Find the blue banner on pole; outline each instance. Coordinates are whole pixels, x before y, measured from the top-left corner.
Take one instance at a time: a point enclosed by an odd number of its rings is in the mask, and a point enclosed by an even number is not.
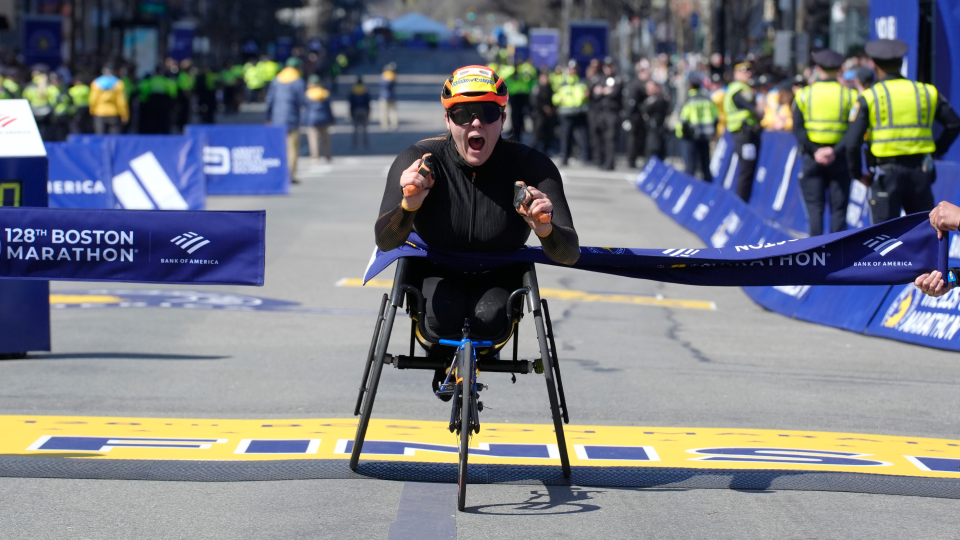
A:
[[[559,59],[560,37],[559,30],[555,29],[550,29],[532,28],[529,32],[529,38],[530,60],[534,67],[538,69],[545,68],[552,70],[557,64]]]
[[[606,20],[598,21],[587,20],[589,21],[576,21],[570,23],[570,45],[569,58],[576,60],[582,69],[594,58],[601,59],[607,55],[607,45],[609,24]]]
[[[278,37],[276,41],[275,52],[275,60],[282,63],[292,56],[293,44],[293,39],[289,37]]]
[[[45,143],[49,164],[49,169],[47,186],[49,208],[77,208],[100,209],[113,208],[114,204],[111,183],[108,145],[102,141],[87,143]]]
[[[37,64],[44,64],[52,69],[58,67],[62,62],[61,52],[63,36],[63,18],[59,16],[29,15],[23,15],[21,20],[22,52],[25,64],[29,66]]]
[[[169,57],[179,62],[193,57],[193,43],[195,32],[193,28],[178,27],[173,29],[170,39]]]
[[[22,208],[1,208],[0,213],[0,278],[15,279],[66,280],[158,283],[264,285],[265,227],[265,212],[176,212]]]
[[[871,0],[869,12],[870,24],[870,39],[899,39],[905,42],[909,49],[907,55],[904,59],[902,74],[908,79],[916,80],[917,74],[919,35],[919,22],[920,18],[918,0],[905,1],[901,0]]]
[[[289,194],[290,181],[286,153],[286,129],[279,126],[250,125],[246,126],[237,125],[225,126],[188,125],[185,132],[201,145],[206,179],[206,193],[214,195]]]

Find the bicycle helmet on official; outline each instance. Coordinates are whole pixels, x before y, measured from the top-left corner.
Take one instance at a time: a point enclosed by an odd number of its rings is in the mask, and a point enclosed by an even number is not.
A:
[[[486,66],[472,65],[457,69],[449,79],[445,82],[441,92],[441,100],[444,108],[449,109],[458,103],[483,102],[494,102],[502,107],[506,106],[508,99],[508,91],[506,83],[492,70]]]

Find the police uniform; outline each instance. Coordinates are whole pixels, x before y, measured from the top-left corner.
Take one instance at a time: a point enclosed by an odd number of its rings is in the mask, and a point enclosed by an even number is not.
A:
[[[647,79],[635,78],[624,86],[624,118],[623,129],[627,132],[626,149],[628,167],[632,168],[636,166],[636,161],[638,157],[646,158],[646,124],[643,118],[641,107],[647,98],[646,87]]]
[[[564,79],[564,81],[553,95],[552,102],[556,106],[561,128],[560,150],[563,165],[567,165],[572,151],[572,144],[575,137],[579,146],[581,159],[585,164],[589,159],[589,137],[587,133],[587,103],[589,90],[585,84],[575,76],[571,76]]]
[[[855,91],[840,84],[834,79],[815,82],[799,91],[793,105],[793,131],[802,152],[802,166],[799,180],[807,211],[810,236],[823,235],[823,216],[825,205],[825,193],[829,192],[830,220],[830,232],[844,231],[850,188],[850,179],[847,174],[847,163],[846,152],[841,143],[847,129],[850,112],[857,97]],[[817,66],[831,74],[841,67],[844,57],[828,48],[814,52],[812,57]],[[833,147],[835,159],[828,165],[818,164],[814,158],[815,152],[824,147]]]
[[[600,84],[604,86],[597,98],[597,110],[598,116],[597,120],[601,137],[598,142],[599,154],[597,158],[598,166],[604,170],[613,170],[615,166],[615,160],[618,140],[621,129],[621,121],[620,116],[622,105],[623,84],[620,78],[614,74],[612,68],[610,74],[603,73],[603,77]],[[613,68],[613,59],[607,58],[603,66]]]
[[[851,114],[853,118],[843,142],[847,154],[849,173],[852,178],[861,178],[860,145],[866,134],[870,152],[875,160],[872,179],[865,178],[870,184],[870,207],[872,223],[879,223],[899,216],[902,208],[906,213],[925,212],[935,207],[931,186],[936,177],[931,158],[938,157],[947,151],[960,132],[960,118],[933,85],[908,80],[899,75],[899,61],[907,52],[907,46],[902,40],[883,40],[869,41],[864,50],[887,75],[859,96]],[[934,120],[944,126],[940,136],[934,141],[933,128]]]
[[[755,94],[747,82],[733,81],[728,86],[723,100],[726,125],[726,129],[730,132],[733,138],[735,154],[738,160],[738,170],[736,186],[736,193],[742,200],[749,202],[752,191],[754,174],[756,167],[760,144],[760,137],[759,120],[756,114]],[[735,69],[742,71],[750,71],[751,65],[746,62],[736,65]]]
[[[709,182],[712,178],[709,167],[710,161],[710,152],[709,145],[716,133],[719,114],[716,105],[700,89],[701,83],[699,79],[691,78],[687,99],[680,111],[679,120],[676,126],[676,137],[682,139],[683,145],[683,155],[685,163],[685,172],[691,176],[695,175],[698,167],[701,173],[701,178]]]

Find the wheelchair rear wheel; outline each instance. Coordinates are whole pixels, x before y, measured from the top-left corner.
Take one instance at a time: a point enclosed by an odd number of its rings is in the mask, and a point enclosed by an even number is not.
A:
[[[459,458],[458,469],[458,510],[463,511],[465,507],[467,480],[469,445],[470,438],[473,431],[471,424],[471,412],[473,408],[472,400],[474,399],[473,384],[474,372],[471,360],[473,355],[472,344],[468,341],[460,350],[458,358],[458,378],[461,378],[460,404],[460,424],[457,431],[458,435]]]

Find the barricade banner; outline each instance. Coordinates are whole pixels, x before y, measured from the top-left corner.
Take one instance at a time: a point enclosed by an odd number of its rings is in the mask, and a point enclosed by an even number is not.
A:
[[[111,183],[116,207],[131,210],[201,210],[205,208],[205,175],[203,170],[202,149],[200,142],[191,137],[167,135],[70,135],[68,143],[102,143],[108,145],[110,153]]]
[[[264,285],[265,211],[233,212],[176,212],[29,208],[0,208],[0,278],[19,279],[198,284]]]
[[[49,163],[48,184],[48,203],[50,208],[73,208],[106,209],[114,207],[109,160],[108,146],[101,141],[88,143],[45,143]]]
[[[934,201],[946,201],[956,203],[960,203],[960,163],[939,161],[935,163],[938,179],[933,185]],[[960,235],[956,234],[950,234],[949,250],[950,266],[956,267],[960,267]]]
[[[710,170],[713,184],[724,187],[726,189],[731,189],[735,171],[733,176],[731,176],[731,186],[727,186],[725,181],[730,167],[734,148],[732,135],[729,133],[724,133],[718,140],[711,158],[710,165]]]
[[[960,288],[939,299],[926,297],[910,283],[899,285],[880,284],[855,286],[830,286],[798,282],[787,284],[785,280],[778,284],[769,283],[764,286],[745,286],[744,291],[756,302],[766,308],[789,317],[857,332],[951,350],[960,350],[960,308]],[[748,207],[732,193],[715,184],[705,184],[652,160],[638,178],[638,188],[654,198],[662,210],[702,238],[709,246],[764,247],[771,245],[795,245],[796,240],[774,222],[762,219],[756,206]],[[904,235],[890,234],[881,229],[893,222],[886,222],[875,227],[812,238],[803,241],[824,241],[827,237],[850,238],[855,234],[862,245],[880,255],[875,261],[860,261],[857,266],[880,270],[901,265],[907,262],[893,259],[904,244],[914,242]],[[934,185],[935,200],[960,201],[960,163],[937,162],[938,181]],[[951,266],[960,266],[960,235],[952,234],[948,241],[925,245],[922,250],[944,251],[949,244],[949,259],[946,253],[937,258],[937,267],[942,270],[948,259]],[[923,236],[925,227],[931,238],[936,238],[924,212],[907,217],[917,226],[913,231]],[[865,190],[854,211],[861,223],[870,223],[865,209],[868,204]],[[696,256],[711,250],[682,250],[679,256]],[[788,190],[784,199],[802,199],[798,190]],[[914,266],[913,276],[929,270]],[[675,201],[671,207],[663,201],[664,196]],[[859,182],[853,181],[854,197]]]
[[[762,136],[750,205],[755,208],[761,217],[776,223],[784,229],[806,234],[809,230],[805,207],[799,187],[798,178],[802,161],[797,142],[793,135],[787,132],[774,132],[764,131]]]
[[[891,287],[884,285],[874,286],[842,287],[819,286],[811,287],[806,300],[793,315],[798,319],[843,329],[860,333],[864,332]]]
[[[928,297],[911,284],[891,288],[866,330],[866,334],[894,339],[941,349],[960,350],[960,289],[954,289],[940,298]]]
[[[286,154],[286,129],[279,126],[248,125],[215,126],[201,125],[187,125],[186,135],[194,138],[202,147],[204,170],[206,177],[206,193],[212,195],[240,195],[289,194],[290,178]]]

